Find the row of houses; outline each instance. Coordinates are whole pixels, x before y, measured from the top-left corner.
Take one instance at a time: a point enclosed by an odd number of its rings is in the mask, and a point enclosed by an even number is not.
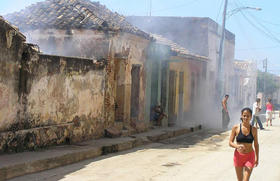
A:
[[[51,145],[78,142],[90,139],[103,137],[107,131],[129,134],[145,131],[153,125],[152,119],[154,106],[160,105],[168,117],[162,120],[162,126],[203,124],[204,110],[215,111],[215,101],[219,102],[216,92],[217,74],[217,50],[219,39],[219,25],[208,18],[144,17],[124,17],[109,10],[99,3],[86,0],[48,0],[33,5],[19,12],[0,17],[0,70],[0,152],[20,151],[28,149],[33,150]],[[225,80],[231,80],[235,77],[236,89],[232,89],[232,83],[225,84],[225,92],[236,91],[241,93],[231,94],[238,97],[244,96],[239,78],[245,73],[241,71],[234,71],[233,67],[234,57],[234,35],[227,30],[225,48]],[[219,127],[221,123],[220,118],[215,117],[215,126]],[[164,27],[143,27],[140,25],[161,25]],[[149,22],[137,24],[142,21]]]

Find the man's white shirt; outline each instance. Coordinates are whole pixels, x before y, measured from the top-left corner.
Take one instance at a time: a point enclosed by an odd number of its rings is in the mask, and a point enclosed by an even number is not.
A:
[[[258,106],[256,101],[253,105],[253,115],[258,116],[259,116],[260,112],[260,111],[257,110],[257,108],[261,109],[261,106]]]

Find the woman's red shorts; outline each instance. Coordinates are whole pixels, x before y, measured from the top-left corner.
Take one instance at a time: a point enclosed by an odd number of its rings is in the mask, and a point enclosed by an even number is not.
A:
[[[234,156],[234,166],[237,167],[248,167],[253,168],[255,164],[255,152],[253,151],[248,153],[242,154],[244,153],[240,153],[236,150],[235,149]]]

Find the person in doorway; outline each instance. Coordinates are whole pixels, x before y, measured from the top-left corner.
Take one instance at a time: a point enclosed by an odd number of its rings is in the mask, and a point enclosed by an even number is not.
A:
[[[255,122],[256,126],[257,129],[259,127],[256,125],[260,125],[259,126],[262,131],[264,129],[261,121],[259,117],[259,116],[261,109],[260,98],[257,98],[255,103],[253,105],[253,118],[251,124],[253,127]]]
[[[222,101],[222,125],[223,129],[226,129],[228,126],[230,119],[228,111],[227,103],[229,96],[230,95],[225,95],[225,96]]]
[[[153,121],[155,121],[157,126],[161,126],[161,121],[164,117],[168,117],[167,116],[164,112],[161,106],[160,105],[156,105],[153,110],[154,114],[153,119]]]
[[[235,148],[234,155],[234,164],[238,181],[249,181],[250,176],[253,170],[253,168],[257,166],[259,162],[259,146],[258,141],[257,128],[250,125],[250,121],[252,117],[252,110],[249,108],[244,108],[241,112],[241,123],[233,126],[229,140],[229,146]],[[254,150],[253,147],[253,142],[254,144]],[[236,142],[235,144],[235,140],[236,138]]]
[[[272,98],[268,98],[268,102],[266,104],[266,125],[268,128],[268,123],[270,120],[270,126],[272,126],[272,120],[273,106],[271,99]]]

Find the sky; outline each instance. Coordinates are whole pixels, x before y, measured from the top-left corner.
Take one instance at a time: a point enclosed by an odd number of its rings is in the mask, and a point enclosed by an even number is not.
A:
[[[228,7],[227,11],[228,15],[226,21],[226,29],[235,34],[235,58],[239,60],[251,60],[257,62],[259,70],[264,71],[263,66],[263,60],[267,58],[268,62],[268,71],[275,74],[280,75],[280,62],[278,56],[280,52],[280,12],[279,14],[280,1],[276,0],[272,1],[264,0],[228,0]],[[145,16],[151,14],[153,16],[168,16],[191,17],[209,17],[221,25],[224,2],[226,0],[99,0],[99,2],[111,10],[118,13],[126,16],[128,15]],[[18,11],[32,4],[44,0],[0,0],[0,15],[4,15],[10,13]],[[263,10],[259,11],[250,9],[244,9],[244,7],[260,8]],[[237,12],[233,14],[230,12]]]

